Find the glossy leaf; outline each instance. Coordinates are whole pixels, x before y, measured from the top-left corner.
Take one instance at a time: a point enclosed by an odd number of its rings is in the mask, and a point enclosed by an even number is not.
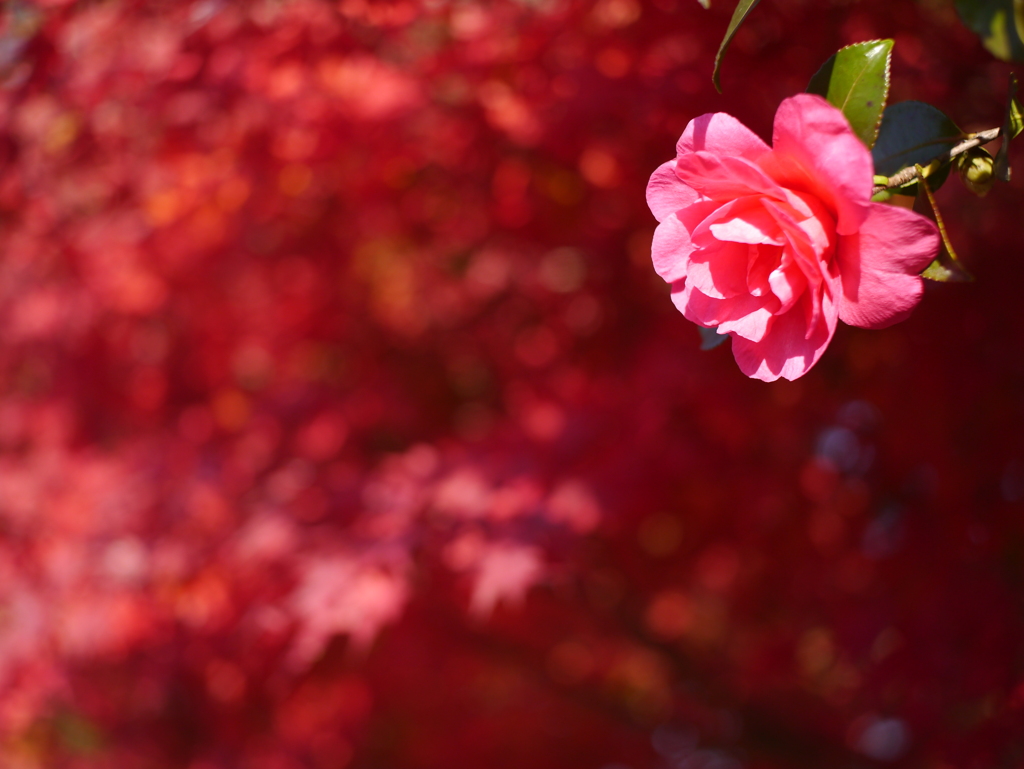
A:
[[[869,149],[873,147],[877,137],[889,90],[889,67],[893,43],[891,39],[864,42],[845,47],[828,59],[811,79],[807,91],[822,96],[843,112],[854,131]]]
[[[956,0],[956,8],[964,24],[980,36],[985,47],[996,57],[1005,61],[1024,61],[1024,0]]]
[[[877,139],[872,149],[872,155],[876,174],[890,177],[903,168],[919,164],[925,167],[935,159],[944,155],[962,138],[962,132],[944,113],[928,104],[916,101],[906,101],[889,106],[884,112]],[[935,189],[941,186],[948,174],[949,163],[936,167],[928,168],[931,185]],[[916,194],[915,182],[902,190],[901,194]]]
[[[747,16],[761,0],[740,0],[734,12],[715,58],[712,80],[717,91],[721,93],[719,77],[721,62],[738,28]]]

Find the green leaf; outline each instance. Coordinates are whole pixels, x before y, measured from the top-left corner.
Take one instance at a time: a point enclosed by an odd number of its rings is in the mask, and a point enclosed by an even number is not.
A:
[[[873,146],[878,134],[889,91],[889,69],[893,40],[888,39],[864,42],[844,47],[826,61],[810,81],[807,91],[822,96],[843,112],[856,134],[870,150]]]
[[[1017,78],[1011,73],[1009,87],[1008,100],[1003,124],[1001,128],[1002,143],[995,157],[994,172],[996,177],[1004,181],[1010,181],[1010,171],[1008,154],[1009,142],[1024,130],[1024,119],[1021,114],[1021,108],[1015,97],[1017,89]]]
[[[906,101],[891,105],[885,109],[876,141],[872,149],[875,174],[890,177],[903,168],[919,164],[926,167],[934,159],[944,155],[962,139],[962,132],[944,113],[928,104],[916,101]],[[932,187],[938,189],[948,176],[949,163],[943,163],[941,167],[928,169]],[[900,194],[916,194],[916,182],[900,189]]]
[[[963,268],[960,262],[951,260],[944,249],[941,254],[921,273],[921,277],[937,282],[970,282],[974,280],[973,276]]]
[[[761,0],[740,0],[734,12],[715,58],[712,80],[717,91],[721,94],[721,88],[719,80],[719,74],[722,59],[738,28],[747,16]]]
[[[1024,60],[1024,0],[956,0],[956,8],[964,24],[981,37],[984,46],[995,56],[1004,61],[1015,60],[1020,61]]]
[[[702,7],[706,9],[710,9],[710,0],[698,0]]]
[[[1010,98],[1007,110],[1007,122],[1008,122],[1006,135],[1011,139],[1016,138],[1024,129],[1024,114],[1022,114],[1022,108],[1020,104],[1015,98]]]
[[[698,327],[701,339],[700,350],[711,350],[720,345],[729,339],[729,334],[719,334],[716,327],[707,328],[705,327]]]

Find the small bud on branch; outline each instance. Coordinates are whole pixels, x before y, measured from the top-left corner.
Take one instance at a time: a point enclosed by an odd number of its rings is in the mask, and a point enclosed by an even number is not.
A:
[[[999,137],[1002,129],[997,127],[976,133],[968,134],[964,140],[946,152],[938,155],[929,163],[924,165],[925,169],[930,167],[937,161],[950,162],[960,155],[974,148],[988,143]],[[887,180],[886,184],[876,184],[873,189],[872,194],[902,186],[924,176],[924,172],[921,165],[902,169]]]

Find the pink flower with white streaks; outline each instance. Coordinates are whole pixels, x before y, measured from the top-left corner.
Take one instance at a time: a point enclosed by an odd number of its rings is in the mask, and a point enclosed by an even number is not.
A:
[[[939,238],[933,222],[906,209],[870,202],[874,170],[870,152],[853,132],[842,113],[817,95],[801,94],[782,101],[775,117],[772,148],[727,113],[706,114],[690,122],[677,145],[677,157],[656,169],[647,188],[647,201],[659,223],[651,246],[655,269],[672,287],[672,300],[688,320],[731,336],[733,355],[744,374],[767,381],[799,378],[815,364],[831,340],[838,321],[866,328],[881,328],[906,318],[924,291],[919,274],[937,254]]]

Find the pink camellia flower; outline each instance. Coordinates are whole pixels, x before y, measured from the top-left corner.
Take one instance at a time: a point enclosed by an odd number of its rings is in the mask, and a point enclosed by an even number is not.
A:
[[[816,95],[802,94],[783,100],[775,116],[772,148],[727,113],[706,114],[690,122],[677,145],[677,157],[656,169],[647,188],[647,202],[659,222],[651,249],[656,272],[672,286],[672,300],[688,320],[732,336],[733,355],[744,374],[767,381],[799,378],[815,364],[831,340],[838,321],[866,328],[882,328],[905,318],[921,298],[923,287],[919,274],[937,254],[939,238],[933,222],[904,208],[870,202],[874,172],[871,156],[840,111]]]

